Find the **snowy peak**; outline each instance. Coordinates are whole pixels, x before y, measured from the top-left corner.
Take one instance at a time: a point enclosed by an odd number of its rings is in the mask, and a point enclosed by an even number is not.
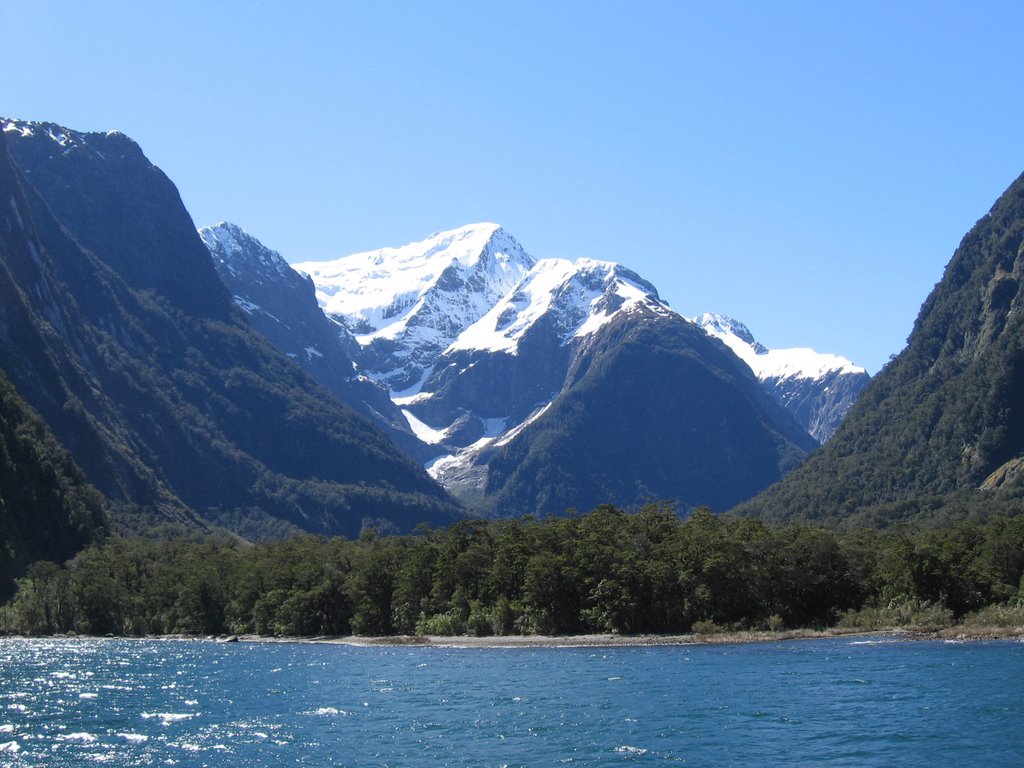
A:
[[[752,348],[758,355],[767,353],[768,349],[755,340],[748,328],[742,323],[726,315],[705,313],[694,321],[710,335],[723,340],[728,337],[732,336]]]
[[[516,283],[535,262],[511,236],[496,224],[477,224],[434,234],[423,241],[351,255],[333,261],[296,263],[294,268],[311,276],[317,286],[318,299],[327,313],[346,320],[355,332],[370,336],[393,336],[416,316],[426,297],[433,293],[454,293],[464,287],[460,278],[474,277],[472,288],[502,292]]]
[[[367,353],[366,369],[394,390],[406,389],[424,376],[436,357],[462,333],[486,313],[528,273],[535,261],[512,236],[496,224],[482,223],[437,233],[419,242],[357,254],[326,262],[295,263],[294,268],[310,276],[316,285],[317,299],[327,313],[349,327]]]
[[[751,368],[755,375],[761,380],[781,378],[800,378],[819,380],[831,374],[866,374],[865,370],[842,356],[817,352],[808,348],[768,349],[755,340],[749,330],[741,323],[725,315],[705,313],[694,321],[710,335],[722,341]]]
[[[223,221],[212,227],[202,227],[197,231],[218,267],[218,271],[225,269],[233,274],[242,273],[249,275],[265,273],[269,270],[281,275],[285,275],[293,271],[291,267],[279,253],[266,247],[257,239],[235,224]]]
[[[646,304],[661,313],[672,312],[660,300],[654,287],[633,272],[617,264],[584,258],[573,262],[562,259],[546,259],[538,261],[518,286],[468,329],[450,346],[448,351],[467,350],[516,352],[520,340],[542,318],[548,318],[562,335],[562,343],[594,333],[620,312],[629,311],[638,304]]]
[[[694,320],[709,336],[719,339],[747,364],[769,394],[781,405],[820,443],[827,442],[870,379],[866,371],[840,356],[820,353],[808,348],[768,349],[756,341],[745,325],[727,316],[707,313]]]

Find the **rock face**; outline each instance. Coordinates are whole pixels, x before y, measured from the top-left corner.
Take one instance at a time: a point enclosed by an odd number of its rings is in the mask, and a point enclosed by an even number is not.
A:
[[[172,183],[122,134],[80,133],[54,125],[1,120],[0,178],[6,232],[0,257],[0,368],[73,456],[92,483],[134,517],[199,524],[203,518],[263,517],[315,531],[358,535],[364,519],[389,518],[398,528],[410,529],[423,519],[440,523],[453,519],[455,508],[437,485],[389,442],[374,425],[345,406],[253,331],[225,288]]]
[[[655,289],[632,272],[616,264],[585,259],[574,262],[552,259],[539,261],[523,280],[475,323],[465,330],[440,356],[418,394],[401,400],[413,416],[443,432],[448,443],[463,447],[483,436],[477,433],[500,426],[502,433],[514,428],[545,407],[563,390],[579,344],[617,316],[639,306],[646,306],[652,316],[675,314],[659,300]],[[467,432],[467,419],[480,426]]]
[[[923,304],[905,349],[872,380],[830,442],[782,482],[742,507],[743,511],[776,519],[805,518],[835,522],[886,504],[898,516],[898,507],[916,498],[936,497],[981,486],[996,488],[1002,480],[1012,482],[1024,453],[1024,410],[1021,406],[1024,378],[1024,177],[1018,179],[964,238],[947,267],[944,276]]]
[[[722,341],[745,362],[772,397],[781,405],[820,443],[826,442],[835,431],[870,379],[866,371],[840,356],[820,353],[807,348],[769,349],[757,342],[745,325],[727,316],[705,313],[695,320],[710,335]]]

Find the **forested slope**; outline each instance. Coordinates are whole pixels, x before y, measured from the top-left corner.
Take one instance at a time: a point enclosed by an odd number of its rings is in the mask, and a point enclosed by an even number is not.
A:
[[[805,519],[839,522],[855,515],[877,514],[880,520],[904,518],[944,506],[940,500],[949,498],[960,508],[1001,500],[1015,509],[1020,506],[1020,468],[1024,447],[1024,297],[1021,290],[1024,267],[1024,176],[1015,181],[960,243],[942,278],[923,305],[905,349],[874,378],[831,440],[786,478],[736,511],[776,520]],[[967,499],[983,486],[988,498]]]

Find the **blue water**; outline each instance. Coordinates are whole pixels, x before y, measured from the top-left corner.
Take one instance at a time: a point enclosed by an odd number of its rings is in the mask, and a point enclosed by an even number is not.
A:
[[[360,648],[337,645],[218,643],[200,641],[0,640],[0,765],[225,766],[610,766],[679,764],[689,766],[1024,766],[1024,643],[863,642],[849,639],[724,646],[603,649],[510,649]]]

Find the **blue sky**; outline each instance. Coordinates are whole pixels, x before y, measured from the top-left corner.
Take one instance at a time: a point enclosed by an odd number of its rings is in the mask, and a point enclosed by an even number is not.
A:
[[[622,262],[653,282],[666,300],[686,315],[715,311],[734,315],[768,346],[807,346],[848,356],[873,372],[903,346],[920,306],[966,231],[1024,169],[1024,99],[1020,98],[1019,55],[1024,4],[917,2],[647,2],[223,3],[53,2],[0,4],[4,75],[0,82],[0,114],[90,130],[118,129],[133,137],[177,185],[197,225],[233,220],[291,261],[321,259],[421,239],[432,232],[478,221],[501,222],[535,257],[591,257]]]

